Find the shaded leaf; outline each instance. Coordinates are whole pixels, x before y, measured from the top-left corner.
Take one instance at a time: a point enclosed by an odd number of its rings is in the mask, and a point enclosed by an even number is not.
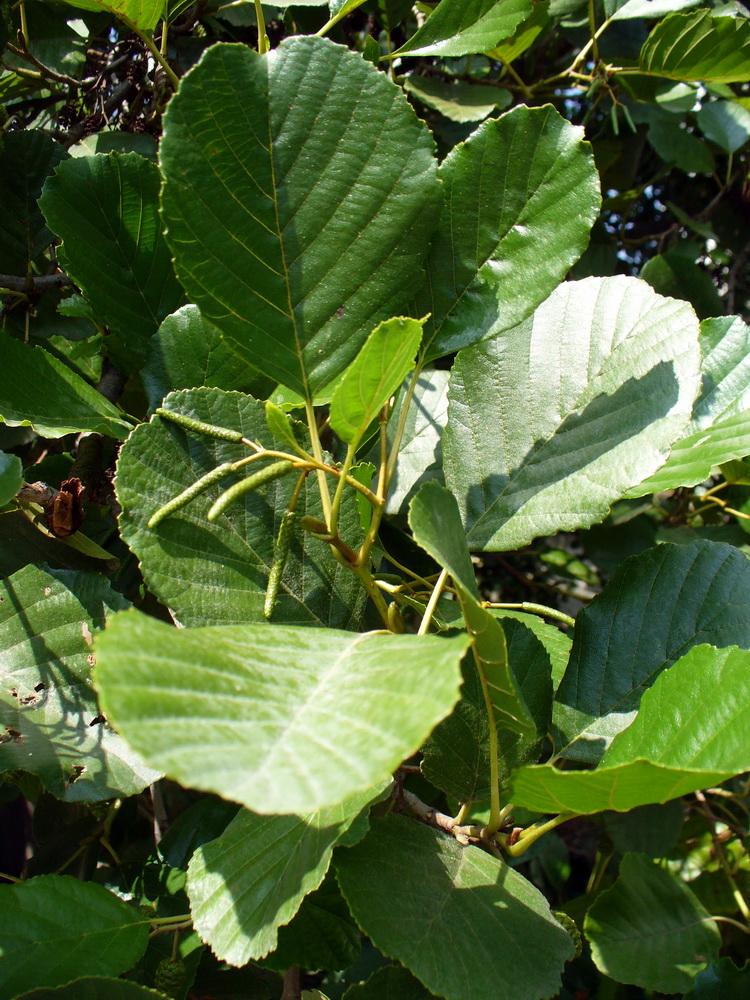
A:
[[[700,319],[719,315],[723,310],[723,303],[708,272],[699,267],[692,258],[675,251],[657,255],[649,259],[641,270],[640,277],[651,285],[659,294],[689,301]]]
[[[443,436],[446,482],[458,500],[471,549],[516,550],[541,535],[584,527],[603,519],[612,503],[662,464],[672,444],[687,425],[699,384],[698,323],[689,305],[658,296],[644,283],[628,277],[590,278],[561,285],[531,317],[512,331],[461,352],[452,368],[448,424]]]
[[[713,962],[698,974],[690,991],[686,996],[686,1000],[744,1000],[750,987],[750,966],[747,962],[743,968],[737,968],[730,958],[722,958]]]
[[[451,82],[437,78],[412,74],[404,78],[403,85],[405,91],[418,99],[422,104],[435,110],[452,121],[461,122],[475,122],[482,121],[496,109],[505,109],[511,102],[511,93],[503,88],[460,81]]]
[[[437,995],[456,1000],[472,1000],[484,996],[505,1000],[532,1000],[555,994],[560,985],[560,971],[574,951],[569,937],[552,916],[545,898],[528,881],[501,861],[474,847],[463,848],[443,833],[400,816],[372,819],[370,832],[359,845],[336,854],[335,864],[340,886],[360,926],[383,953],[401,962]]]
[[[663,544],[624,560],[603,592],[578,614],[569,665],[557,693],[553,714],[557,754],[573,759],[597,761],[612,738],[631,723],[643,693],[656,680],[657,676],[696,644],[707,643],[720,647],[735,645],[750,649],[750,566],[744,556],[729,545],[701,540],[679,545]]]
[[[36,989],[19,995],[15,1000],[101,1000],[105,995],[108,1000],[165,1000],[165,995],[157,991],[128,980],[102,977],[88,977],[77,979],[63,986]]]
[[[18,885],[0,885],[0,905],[3,913],[13,913],[13,921],[5,921],[0,932],[0,985],[6,997],[37,987],[55,986],[82,975],[100,976],[116,976],[130,968],[147,948],[149,924],[138,911],[101,886],[68,876],[46,875],[30,879]]]
[[[426,244],[437,220],[440,197],[432,140],[425,125],[417,120],[400,89],[357,54],[318,37],[290,37],[267,56],[260,56],[243,45],[214,46],[185,78],[166,115],[160,154],[164,176],[163,211],[178,273],[191,297],[245,360],[294,391],[307,397],[334,380],[352,361],[375,324],[405,310],[413,286],[420,281]]]
[[[710,140],[720,146],[723,151],[730,154],[735,152],[745,144],[750,136],[750,111],[739,104],[728,100],[717,100],[703,105],[696,116],[698,124],[705,136]]]
[[[452,638],[375,633],[359,635],[337,631],[270,625],[251,625],[178,630],[131,611],[114,617],[105,633],[98,637],[96,679],[105,712],[130,743],[165,773],[183,783],[233,799],[262,814],[304,812],[335,804],[383,779],[417,748],[457,701],[460,659],[468,643],[464,636]]]
[[[718,929],[691,890],[677,877],[653,864],[640,854],[627,854],[621,863],[619,876],[612,888],[600,893],[585,917],[584,931],[591,945],[594,962],[600,970],[618,982],[629,983],[667,993],[682,993],[689,989],[696,975],[707,962],[717,957],[721,939]]]
[[[550,106],[531,109],[521,106],[495,120],[486,122],[445,158],[438,173],[444,185],[445,205],[441,224],[434,236],[428,259],[428,282],[418,299],[418,311],[433,314],[426,327],[424,342],[431,359],[455,351],[523,320],[549,295],[584,250],[600,204],[598,179],[590,146],[584,141],[582,129],[572,126]]]
[[[304,898],[321,884],[329,866],[334,846],[372,796],[372,790],[349,799],[340,805],[307,815],[261,816],[242,809],[218,838],[198,848],[189,866],[187,888],[194,924],[202,939],[210,944],[217,957],[237,966],[265,956],[275,948],[280,926],[288,923],[297,913]],[[302,964],[301,959],[288,964]]]
[[[66,801],[94,801],[137,793],[160,776],[140,760],[102,718],[89,681],[92,667],[91,638],[102,629],[108,615],[129,605],[103,577],[90,573],[61,570],[46,571],[30,565],[0,582],[0,710],[3,771],[19,769],[38,776],[49,792]]]
[[[671,79],[690,80],[719,83],[743,82],[750,76],[750,24],[744,17],[714,16],[708,9],[689,14],[675,13],[668,16],[653,29],[640,53],[640,66],[643,71]]]
[[[394,55],[432,55],[457,56],[485,52],[511,36],[517,27],[531,12],[531,0],[443,0],[426,21]]]
[[[434,995],[427,990],[407,969],[394,965],[388,965],[376,971],[366,982],[352,986],[345,994],[345,1000],[430,1000]]]
[[[11,501],[20,488],[23,482],[23,470],[20,459],[16,456],[0,452],[0,506],[3,506]]]
[[[120,440],[126,439],[132,429],[122,413],[82,378],[40,346],[33,347],[0,332],[0,351],[3,361],[0,371],[0,419],[10,426],[31,426],[41,436],[53,438],[83,431],[95,431]]]

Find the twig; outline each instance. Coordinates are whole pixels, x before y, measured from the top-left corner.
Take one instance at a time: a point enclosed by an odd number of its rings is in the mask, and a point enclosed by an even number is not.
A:
[[[61,272],[56,274],[40,276],[16,276],[0,274],[0,288],[23,293],[43,291],[49,288],[59,288],[71,286],[75,283],[65,274]]]
[[[301,1000],[301,970],[299,966],[293,966],[285,971],[283,982],[283,990],[281,1000]]]

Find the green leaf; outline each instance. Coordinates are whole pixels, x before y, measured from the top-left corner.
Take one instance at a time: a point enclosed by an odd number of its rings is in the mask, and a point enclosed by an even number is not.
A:
[[[725,100],[717,100],[703,105],[696,116],[699,127],[707,138],[718,145],[725,153],[732,154],[742,147],[750,137],[750,111],[733,101]]]
[[[346,993],[344,1000],[429,1000],[434,997],[408,970],[400,966],[388,965],[377,970],[366,982],[352,986]]]
[[[0,332],[0,352],[3,362],[0,372],[0,419],[10,426],[30,426],[43,437],[57,438],[69,433],[95,431],[123,441],[133,429],[122,413],[82,378],[40,346],[33,347]]]
[[[243,45],[215,45],[183,80],[167,111],[160,156],[164,175],[163,212],[179,276],[193,300],[247,362],[301,395],[310,396],[332,381],[351,363],[376,323],[405,311],[414,286],[421,282],[424,253],[439,215],[440,194],[430,134],[408,105],[402,91],[357,54],[321,38],[291,37],[267,56],[259,56]]]
[[[605,3],[605,8],[611,20],[644,19],[654,20],[675,12],[697,6],[700,0],[624,0],[614,0],[610,4]],[[613,13],[608,13],[612,6],[618,7]]]
[[[120,979],[100,977],[85,977],[56,988],[42,988],[22,993],[14,1000],[101,1000],[106,996],[107,1000],[164,1000],[164,994],[131,981]]]
[[[592,771],[559,771],[547,764],[519,770],[513,779],[512,801],[538,811],[589,813],[610,809],[623,812],[648,803],[660,803],[721,782],[750,768],[750,754],[746,738],[750,717],[750,653],[733,647],[719,650],[706,644],[694,648],[659,676],[651,689],[644,693],[639,711],[630,726],[614,737],[599,767]]]
[[[411,74],[403,79],[403,89],[426,106],[435,110],[452,121],[463,123],[482,121],[495,110],[507,108],[512,99],[509,91],[498,87],[459,81],[448,81],[436,78]]]
[[[700,972],[694,981],[693,987],[686,996],[686,1000],[745,1000],[750,986],[750,967],[747,963],[740,969],[736,967],[731,959],[727,957],[713,962],[705,969]]]
[[[681,128],[676,123],[669,121],[657,121],[652,124],[648,132],[648,140],[660,157],[668,164],[676,166],[686,173],[711,173],[714,169],[714,157],[708,145],[695,135]]]
[[[0,910],[13,918],[4,922],[0,935],[0,986],[4,996],[11,997],[35,987],[56,986],[82,975],[116,976],[130,968],[146,950],[149,926],[137,910],[100,885],[61,875],[45,875],[14,885],[0,884]]]
[[[276,947],[279,928],[290,921],[297,913],[304,898],[321,884],[329,866],[334,846],[373,795],[372,789],[348,799],[340,805],[305,815],[279,815],[261,816],[242,809],[218,838],[199,848],[190,863],[187,888],[195,928],[219,958],[237,966],[265,956]]]
[[[506,610],[492,612],[504,622],[509,619],[519,620],[536,635],[544,647],[550,660],[553,689],[556,690],[565,672],[569,660],[572,642],[571,636],[562,631],[555,625],[546,622],[537,615],[533,614]]]
[[[700,319],[719,315],[723,310],[724,306],[709,273],[698,266],[690,256],[674,251],[663,254],[659,254],[649,259],[641,270],[640,277],[647,282],[661,295],[682,299],[690,303]]]
[[[456,146],[441,164],[439,175],[444,184],[445,204],[441,225],[435,234],[428,258],[428,284],[418,299],[418,311],[432,313],[423,338],[431,359],[449,353],[523,321],[553,290],[585,249],[600,203],[599,184],[591,148],[584,140],[582,129],[572,126],[550,106],[531,109],[522,106],[479,127],[466,142]]]
[[[619,876],[613,887],[600,894],[586,915],[584,932],[591,945],[594,962],[602,972],[619,982],[633,984],[665,993],[683,993],[690,988],[697,973],[712,959],[718,957],[721,938],[718,928],[690,889],[677,877],[660,868],[641,855],[628,853],[621,863]]]
[[[264,620],[263,605],[280,520],[291,496],[295,479],[292,474],[246,495],[213,524],[206,521],[206,513],[231,479],[224,480],[151,530],[147,522],[156,511],[212,469],[249,455],[247,447],[194,434],[156,416],[149,424],[139,426],[122,449],[117,468],[117,495],[123,509],[119,522],[122,537],[138,557],[148,586],[185,625],[228,624]],[[287,624],[312,624],[358,629],[367,596],[354,574],[331,558],[328,546],[297,528],[283,577],[273,620]],[[286,449],[286,440],[270,438],[263,404],[240,393],[226,393],[216,389],[197,389],[172,393],[164,402],[168,408],[211,424],[237,429],[250,440],[260,439],[270,448]],[[346,491],[339,528],[349,542],[358,545],[361,538],[358,509],[351,491]],[[297,506],[298,515],[322,516],[317,485],[308,480]]]
[[[338,888],[334,875],[330,871],[319,887],[303,899],[301,906],[290,923],[280,928],[276,950],[264,960],[264,965],[277,971],[282,972],[296,964],[306,969],[336,971],[348,968],[359,958],[361,947],[361,935]]]
[[[662,804],[651,804],[638,807],[625,813],[608,812],[603,815],[605,829],[616,851],[622,854],[629,852],[640,852],[651,858],[663,858],[676,842],[685,819],[683,804],[679,799]]]
[[[205,386],[245,392],[258,398],[264,398],[274,389],[274,384],[257,373],[227,347],[216,328],[204,320],[198,308],[188,304],[166,318],[148,344],[145,364],[140,375],[150,410],[155,409],[166,395],[173,390]]]
[[[430,55],[457,56],[485,52],[513,35],[516,28],[531,12],[531,0],[443,0],[416,33],[392,56],[413,55]]]
[[[550,27],[549,4],[546,0],[539,0],[534,4],[530,15],[519,25],[511,38],[487,53],[488,58],[495,60],[507,65],[513,62],[521,55],[528,50],[540,34]]]
[[[680,545],[664,544],[624,560],[603,592],[578,614],[569,665],[557,694],[553,715],[557,753],[572,759],[597,761],[612,738],[632,721],[644,691],[656,680],[657,676],[693,646],[707,642],[719,647],[734,645],[750,649],[750,566],[744,556],[729,545],[701,540]]]
[[[30,565],[0,583],[0,719],[2,723],[2,771],[19,769],[38,776],[49,792],[66,801],[98,801],[120,795],[135,795],[160,776],[139,759],[102,718],[90,684],[92,636],[103,628],[106,616],[129,605],[103,577],[90,573],[61,570],[46,571]]]
[[[694,404],[692,418],[684,436],[674,444],[667,462],[655,473],[628,493],[631,498],[682,486],[692,486],[707,480],[713,467],[750,454],[750,328],[738,317],[720,317],[706,320],[701,325],[700,341],[703,355],[702,367],[703,381],[701,393]]]
[[[663,463],[671,445],[687,425],[699,382],[698,323],[689,305],[658,296],[644,283],[628,277],[593,278],[562,284],[530,318],[511,332],[461,352],[452,368],[448,423],[443,438],[446,482],[458,499],[471,549],[514,550],[543,535],[587,526],[603,519],[612,503]]]
[[[375,328],[337,386],[331,401],[330,412],[330,425],[342,440],[355,447],[365,432],[414,366],[415,358],[422,336],[424,322],[400,317],[384,321]]]
[[[106,716],[150,762],[177,781],[233,799],[262,814],[304,812],[336,804],[382,780],[419,747],[436,724],[450,712],[458,697],[460,659],[467,646],[467,638],[381,634],[354,635],[346,632],[256,624],[179,630],[131,611],[115,617],[98,640],[96,678]]]
[[[23,469],[20,459],[16,456],[0,452],[0,506],[3,506],[11,501],[18,491],[23,483]]]
[[[119,17],[127,24],[138,28],[143,31],[152,31],[165,13],[165,0],[64,0],[72,6],[92,11],[112,13]]]
[[[0,270],[8,275],[25,276],[30,262],[52,243],[52,235],[47,228],[38,205],[39,196],[45,179],[67,155],[63,148],[42,131],[6,131],[0,151]]]
[[[117,336],[108,349],[116,363],[129,369],[141,367],[149,339],[163,320],[181,304],[184,296],[174,274],[158,211],[159,172],[156,165],[135,153],[123,154],[113,153],[66,160],[46,182],[40,204],[50,228],[63,240],[61,255],[67,272],[82,290],[98,321]]]
[[[750,75],[750,24],[744,17],[714,16],[708,9],[689,14],[675,13],[663,19],[651,32],[640,53],[640,66],[642,71],[670,79],[691,80],[719,83],[744,82]]]
[[[474,655],[495,714],[495,723],[507,726],[523,737],[535,737],[536,727],[509,663],[505,636],[501,625],[481,604],[457,504],[450,492],[435,482],[426,482],[412,501],[409,513],[409,525],[418,544],[449,572],[457,589],[467,630],[472,639]]]
[[[475,847],[463,848],[443,833],[400,816],[372,819],[370,832],[358,846],[336,853],[335,864],[340,886],[362,930],[383,953],[401,962],[433,992],[451,1000],[473,1000],[484,996],[499,1000],[532,1000],[556,994],[560,986],[560,971],[574,951],[569,937],[552,916],[546,900],[530,883],[507,865]]]

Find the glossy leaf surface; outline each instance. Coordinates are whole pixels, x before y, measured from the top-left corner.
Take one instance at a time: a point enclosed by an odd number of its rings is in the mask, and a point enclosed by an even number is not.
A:
[[[734,645],[750,649],[750,567],[742,554],[728,545],[701,540],[680,545],[661,545],[624,561],[604,591],[578,614],[569,665],[557,693],[553,717],[557,752],[569,758],[596,762],[612,738],[632,721],[643,691],[652,684],[660,673],[693,646],[706,642],[719,647]]]
[[[564,283],[541,305],[534,315],[512,331],[461,352],[451,372],[448,425],[443,436],[446,482],[457,498],[471,549],[518,549],[540,535],[587,526],[603,518],[612,503],[664,462],[671,446],[687,425],[699,386],[698,321],[688,305],[657,296],[646,284],[624,276]]]
[[[47,790],[64,801],[94,801],[138,793],[160,775],[146,765],[103,720],[90,684],[92,636],[102,629],[108,616],[128,604],[99,574],[61,570],[45,571],[30,565],[0,582],[0,718],[3,732],[0,768],[4,771],[19,769],[38,776]]]
[[[675,13],[667,17],[653,29],[640,53],[640,66],[643,71],[671,79],[686,80],[699,80],[716,83],[728,83],[747,80],[750,73],[750,26],[744,17],[714,16],[708,9],[689,14]]]
[[[162,206],[177,271],[190,296],[246,361],[301,395],[310,396],[346,369],[377,322],[403,312],[414,284],[420,282],[425,249],[439,213],[440,194],[429,132],[416,118],[399,89],[360,56],[324,39],[294,36],[264,57],[243,46],[222,45],[212,48],[184,80],[166,115],[161,160],[165,181]]]
[[[531,12],[530,0],[448,0],[444,0],[417,31],[395,54],[457,56],[485,52],[511,36],[516,28]]]
[[[468,642],[463,636],[445,640],[438,637],[371,633],[360,636],[338,631],[267,625],[251,625],[177,630],[135,612],[115,617],[97,643],[96,681],[106,714],[136,749],[145,752],[149,761],[173,778],[195,788],[216,792],[262,814],[307,812],[336,804],[382,780],[418,747],[458,700],[459,664]]]
[[[453,1000],[474,1000],[483,996],[504,1000],[533,1000],[554,994],[559,987],[563,962],[573,954],[569,935],[554,921],[545,898],[525,879],[506,864],[473,847],[463,848],[444,833],[399,816],[372,819],[370,834],[358,845],[336,855],[335,863],[340,886],[360,926],[383,953],[401,962],[435,994]]]

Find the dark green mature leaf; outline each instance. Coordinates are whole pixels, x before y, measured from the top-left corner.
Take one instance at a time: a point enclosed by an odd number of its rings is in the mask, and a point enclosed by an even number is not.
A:
[[[432,55],[455,56],[486,52],[514,34],[515,29],[531,12],[531,0],[443,0],[417,32],[393,55]]]
[[[357,54],[318,37],[289,38],[267,56],[259,56],[245,46],[215,45],[185,78],[167,113],[160,157],[164,174],[163,210],[179,276],[206,318],[219,328],[237,352],[251,364],[306,397],[331,382],[348,366],[377,322],[403,312],[414,287],[421,280],[423,257],[439,215],[440,193],[429,131],[415,116],[400,89]]]
[[[352,986],[345,994],[345,1000],[429,1000],[434,997],[407,969],[394,965],[389,965],[378,969],[366,982]]]
[[[725,100],[715,100],[703,105],[697,114],[697,122],[702,131],[707,138],[718,145],[725,152],[730,154],[735,152],[745,144],[750,136],[750,110],[733,101]]]
[[[651,803],[660,803],[717,783],[750,769],[750,752],[746,737],[750,723],[750,652],[732,647],[723,649],[704,645],[696,646],[657,678],[653,686],[643,694],[640,708],[632,724],[613,739],[599,767],[592,771],[559,771],[547,764],[520,770],[513,778],[513,801],[539,811],[592,813],[607,809],[623,811]]]
[[[685,434],[675,444],[666,463],[650,477],[629,492],[629,496],[635,497],[678,487],[696,485],[708,478],[713,467],[750,454],[750,328],[737,316],[708,319],[701,324],[702,369],[703,381],[701,392],[694,405],[692,417]]]
[[[668,252],[664,254],[659,254],[649,259],[641,270],[640,277],[647,282],[661,295],[683,299],[691,304],[700,319],[720,315],[725,307],[708,272],[699,267],[691,257],[676,251]]]
[[[52,438],[83,431],[95,431],[121,440],[127,437],[132,428],[121,412],[82,378],[40,346],[33,347],[0,332],[0,353],[3,362],[0,371],[0,419],[10,426],[32,426],[39,435]]]
[[[428,283],[418,300],[418,311],[433,313],[423,339],[433,359],[467,346],[496,332],[521,322],[552,292],[584,250],[600,205],[599,182],[590,145],[584,141],[582,129],[572,126],[549,105],[539,108],[518,107],[498,119],[486,122],[444,159],[439,172],[445,191],[445,210],[428,257]]]
[[[350,798],[341,805],[306,815],[282,815],[260,816],[243,808],[220,836],[197,850],[190,864],[187,889],[195,928],[219,958],[238,966],[265,956],[275,948],[280,926],[288,923],[297,913],[304,898],[321,884],[329,866],[334,846],[372,796],[372,790]],[[288,964],[303,964],[301,959]]]
[[[46,571],[30,565],[0,583],[0,719],[2,724],[0,766],[1,771],[18,769],[37,775],[49,791],[65,801],[97,801],[120,795],[135,795],[159,776],[139,759],[102,718],[90,684],[92,635],[103,629],[106,616],[129,605],[103,577],[90,573],[61,570]]]
[[[37,989],[19,995],[15,1000],[100,1000],[104,997],[108,1000],[165,1000],[165,995],[157,991],[127,980],[104,977],[88,977],[77,979],[63,986]]]
[[[10,997],[35,987],[56,986],[82,975],[116,976],[130,968],[147,948],[149,925],[138,911],[101,886],[68,876],[44,875],[17,885],[0,885],[0,911],[12,915],[12,920],[5,920],[0,931],[0,987],[4,996]]]
[[[373,819],[368,837],[350,850],[338,852],[334,861],[340,886],[360,926],[382,952],[406,965],[431,991],[450,1000],[475,1000],[479,997],[491,997],[495,1000],[533,1000],[555,994],[560,985],[560,971],[573,950],[569,936],[555,921],[543,896],[524,878],[501,861],[473,847],[463,848],[443,833],[400,816]]]
[[[177,781],[233,799],[262,814],[307,812],[336,804],[382,780],[419,747],[436,724],[449,713],[458,698],[459,663],[469,641],[463,635],[452,638],[375,633],[360,635],[335,630],[309,629],[264,624],[178,630],[131,611],[115,617],[97,641],[96,679],[106,716],[147,759]]]
[[[4,134],[0,157],[0,271],[10,275],[25,276],[30,262],[52,242],[53,236],[46,227],[37,203],[45,179],[67,155],[63,148],[42,131],[28,130],[24,131],[10,131]]]
[[[167,317],[149,342],[145,364],[140,374],[150,409],[155,409],[166,395],[173,390],[205,386],[245,392],[259,398],[266,398],[275,386],[272,381],[263,377],[227,348],[218,330],[204,319],[196,305],[187,305]]]
[[[750,75],[750,24],[744,17],[714,16],[708,9],[688,14],[676,13],[667,17],[653,29],[640,53],[640,67],[645,72],[672,79],[725,83],[746,81]]]
[[[361,934],[339,889],[334,875],[330,870],[321,885],[303,899],[301,906],[290,923],[279,928],[278,941],[275,951],[265,959],[264,965],[281,973],[293,965],[299,965],[305,969],[337,971],[350,967],[361,954]]]
[[[384,321],[375,328],[335,389],[330,408],[330,425],[342,440],[355,447],[365,432],[414,366],[416,353],[422,338],[422,321],[400,317]]]
[[[598,968],[616,981],[633,984],[665,993],[684,993],[691,985],[697,973],[713,958],[718,957],[721,936],[717,927],[696,897],[680,878],[669,873],[639,854],[626,854],[621,864],[619,877],[613,886],[600,894],[586,915],[584,929],[592,949],[592,956]]]
[[[750,567],[743,555],[729,545],[701,540],[678,546],[665,544],[624,560],[603,592],[578,614],[568,669],[557,693],[553,716],[556,727],[556,751],[567,758],[598,761],[610,740],[631,722],[643,692],[660,674],[693,646],[707,642],[719,647],[734,645],[750,649]]]
[[[403,89],[425,105],[438,111],[448,119],[458,122],[475,122],[482,121],[498,108],[505,109],[512,101],[510,91],[494,86],[484,86],[462,81],[447,81],[437,78],[412,74],[403,79]]]
[[[731,958],[723,958],[713,962],[698,974],[690,991],[686,996],[686,1000],[745,1000],[750,989],[750,966],[747,962],[742,969],[736,967]]]
[[[23,482],[23,470],[20,459],[16,456],[0,452],[0,507],[10,502],[19,490]]]
[[[640,852],[651,858],[663,858],[676,842],[685,819],[685,811],[681,800],[673,800],[663,804],[651,804],[635,808],[626,813],[608,812],[603,815],[604,827],[616,851],[622,854],[629,852]]]
[[[698,322],[688,304],[657,296],[645,283],[626,277],[594,278],[562,284],[529,319],[512,331],[461,352],[452,370],[448,422],[443,438],[446,481],[458,500],[471,549],[517,549],[541,535],[584,527],[602,519],[616,499],[662,464],[670,448],[688,422],[699,386]]]
[[[467,630],[472,639],[474,655],[495,714],[495,724],[509,727],[524,738],[536,737],[536,726],[509,663],[506,642],[502,626],[481,604],[457,504],[451,492],[434,482],[426,482],[412,501],[409,514],[409,525],[418,544],[449,572],[457,589]]]
[[[697,136],[683,129],[675,122],[667,120],[652,123],[648,133],[648,140],[660,157],[667,163],[677,167],[686,173],[711,173],[714,168],[714,158],[710,147]]]
[[[61,255],[68,273],[82,290],[98,321],[118,336],[107,348],[117,363],[128,368],[140,367],[150,338],[164,318],[180,305],[184,295],[175,277],[167,246],[162,234],[158,208],[159,172],[155,164],[134,153],[112,154],[69,159],[46,181],[40,204],[50,228],[64,241]]]
[[[196,435],[154,416],[150,424],[140,426],[122,448],[117,468],[117,494],[123,510],[119,523],[123,538],[138,556],[148,586],[185,625],[228,624],[263,620],[263,604],[279,524],[294,488],[295,476],[290,475],[246,495],[227,510],[215,524],[206,521],[207,510],[232,479],[226,479],[151,530],[147,521],[156,511],[206,473],[225,462],[236,461],[250,453],[245,446]],[[328,546],[297,529],[291,548],[273,616],[274,622],[358,629],[367,596],[354,574],[331,558]],[[202,421],[240,430],[246,438],[262,440],[268,447],[286,449],[286,441],[269,436],[263,404],[239,393],[226,393],[214,388],[175,392],[164,401],[167,407]],[[339,528],[349,543],[358,545],[361,534],[356,500],[346,491]],[[296,507],[299,514],[322,515],[317,485],[308,481]]]

